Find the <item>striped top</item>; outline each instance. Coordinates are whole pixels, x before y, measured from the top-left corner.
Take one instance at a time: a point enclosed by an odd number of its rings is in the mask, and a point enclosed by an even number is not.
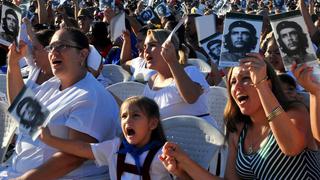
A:
[[[293,156],[288,156],[282,153],[271,131],[268,136],[266,142],[263,147],[256,152],[249,155],[245,153],[244,148],[244,140],[246,136],[247,127],[245,126],[242,131],[239,138],[237,155],[236,162],[236,169],[238,176],[242,179],[315,179],[320,180],[320,151],[315,151],[304,149],[299,155]]]

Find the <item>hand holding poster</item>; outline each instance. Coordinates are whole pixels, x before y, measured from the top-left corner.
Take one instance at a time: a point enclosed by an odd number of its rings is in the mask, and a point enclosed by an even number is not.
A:
[[[110,26],[111,40],[114,42],[118,37],[122,35],[122,33],[126,30],[125,23],[125,14],[123,13],[121,13],[115,16],[111,19]]]
[[[228,13],[225,20],[223,33],[221,53],[219,64],[219,66],[226,67],[235,66],[239,66],[239,60],[245,57],[247,53],[252,52],[259,52],[259,39],[262,28],[262,16],[241,14],[237,13]]]
[[[7,46],[14,42],[17,44],[18,42],[18,36],[20,28],[21,16],[21,12],[20,8],[9,2],[6,1],[2,3],[1,21],[0,36],[0,43]]]
[[[271,24],[275,37],[277,43],[279,48],[283,63],[286,71],[290,71],[292,64],[296,63],[297,65],[305,64],[314,67],[314,72],[313,70],[314,75],[320,79],[320,73],[319,66],[315,51],[312,44],[306,25],[302,16],[301,15],[300,11],[293,11],[289,12],[276,15],[270,16]]]
[[[26,133],[30,135],[31,136],[34,141],[40,133],[39,127],[45,125],[46,123],[45,121],[49,114],[49,112],[46,107],[45,107],[36,99],[34,94],[32,90],[24,86],[20,92],[14,100],[10,106],[8,110],[13,117],[19,124],[19,129],[22,133]]]

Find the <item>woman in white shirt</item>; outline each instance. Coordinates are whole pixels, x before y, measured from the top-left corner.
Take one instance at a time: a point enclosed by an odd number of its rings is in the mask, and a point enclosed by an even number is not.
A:
[[[82,141],[91,143],[95,143],[114,138],[117,132],[117,127],[119,127],[118,116],[119,109],[112,95],[105,90],[86,68],[86,62],[89,51],[89,45],[87,37],[78,29],[66,28],[56,32],[53,36],[49,45],[46,49],[49,53],[49,59],[54,77],[44,83],[33,90],[37,99],[50,111],[48,118],[48,126],[52,134],[61,138]],[[38,139],[34,141],[28,135],[19,133],[12,165],[0,174],[0,178],[8,179],[18,177],[18,179],[80,179],[99,176],[104,177],[107,170],[105,167],[97,168],[93,162],[65,153],[44,144]],[[12,102],[24,85],[22,81],[16,81],[15,75],[20,69],[18,65],[18,60],[25,55],[26,50],[26,46],[22,41],[20,44],[20,52],[16,51],[16,47],[14,43],[9,47],[8,60],[8,74],[7,74],[9,102]]]
[[[185,66],[178,63],[186,61],[181,58],[185,58],[184,53],[179,53],[179,41],[175,34],[173,35],[170,42],[166,40],[170,33],[170,31],[159,29],[157,30],[150,30],[148,31],[144,46],[144,57],[147,63],[147,67],[158,72],[151,77],[144,91],[144,95],[155,100],[159,106],[161,117],[164,118],[176,115],[191,115],[201,117],[208,121],[210,123],[215,126],[216,122],[211,118],[208,112],[207,101],[207,94],[209,87],[202,73],[194,66]]]

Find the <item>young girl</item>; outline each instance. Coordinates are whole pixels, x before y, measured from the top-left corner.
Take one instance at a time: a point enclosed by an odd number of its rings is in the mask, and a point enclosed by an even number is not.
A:
[[[125,100],[121,106],[120,110],[122,137],[99,143],[88,143],[80,141],[68,140],[52,136],[48,128],[42,129],[41,135],[38,137],[45,143],[64,152],[88,159],[94,159],[99,166],[108,165],[110,177],[112,180],[129,179],[141,179],[145,180],[156,179],[171,179],[169,174],[157,157],[161,154],[161,148],[166,140],[160,122],[160,118],[159,109],[156,103],[151,99],[144,97],[134,96]]]

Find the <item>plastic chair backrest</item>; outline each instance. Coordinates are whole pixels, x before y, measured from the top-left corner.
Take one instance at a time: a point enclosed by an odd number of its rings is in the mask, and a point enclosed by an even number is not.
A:
[[[8,111],[7,110],[9,106],[6,102],[0,101],[0,139],[1,143],[0,154],[0,163],[2,163],[5,157],[5,155],[13,137],[16,129],[18,127],[18,123],[13,119],[10,116]]]
[[[211,66],[203,60],[196,58],[189,58],[187,61],[187,63],[195,66],[199,68],[199,70],[205,74],[207,74],[211,72]]]
[[[181,115],[179,116],[175,116],[164,119],[161,121],[167,140],[176,143],[196,162],[204,168],[208,169],[211,161],[215,154],[219,153],[219,149],[224,145],[224,137],[219,130],[214,127],[207,122],[203,119],[198,117],[185,115]]]
[[[219,129],[221,132],[225,132],[225,125],[223,117],[224,110],[227,102],[228,97],[227,94],[227,89],[222,87],[216,86],[211,86],[209,91],[208,94],[208,107],[210,115],[215,119],[219,127]]]
[[[125,82],[130,80],[131,78],[131,77],[130,73],[123,69],[121,66],[113,64],[105,64],[104,66],[103,64],[102,75],[105,77],[111,80],[112,82],[112,84],[120,82]]]
[[[0,74],[0,92],[3,92],[1,93],[6,94],[7,91],[6,86],[7,88],[6,83],[6,75],[4,74]]]
[[[133,96],[142,95],[145,87],[145,85],[141,83],[130,81],[126,82],[121,82],[114,84],[111,85],[106,88],[108,90],[118,97],[119,99],[123,101],[127,98]]]

